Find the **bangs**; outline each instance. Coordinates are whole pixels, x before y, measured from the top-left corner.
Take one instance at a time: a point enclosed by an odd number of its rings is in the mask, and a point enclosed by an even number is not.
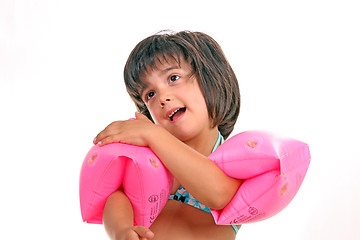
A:
[[[163,52],[152,56],[147,57],[149,58],[145,58],[144,57],[143,62],[139,62],[139,66],[141,64],[139,67],[139,70],[137,78],[142,82],[144,82],[144,78],[143,80],[144,75],[149,73],[160,69],[162,65],[167,64],[171,64],[169,63],[175,61],[180,68],[181,66],[181,56],[180,54],[176,52],[164,53]]]
[[[144,41],[139,44],[138,48],[132,52],[136,54],[131,54],[132,58],[128,60],[128,64],[125,66],[125,70],[124,74],[128,74],[128,76],[124,78],[128,86],[132,86],[132,89],[136,88],[138,91],[147,87],[142,78],[145,74],[158,69],[160,66],[173,60],[181,67],[181,56],[186,60],[187,55],[174,41],[169,41],[167,35],[158,35],[157,37],[149,41]]]

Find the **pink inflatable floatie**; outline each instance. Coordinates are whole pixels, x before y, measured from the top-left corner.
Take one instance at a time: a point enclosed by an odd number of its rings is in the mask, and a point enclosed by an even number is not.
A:
[[[240,179],[246,179],[228,205],[221,211],[212,210],[212,214],[216,223],[221,225],[249,223],[263,220],[275,215],[288,205],[299,189],[310,163],[310,154],[308,144],[289,138],[280,137],[267,132],[259,131],[248,131],[236,135],[225,142],[208,157],[229,176]],[[96,145],[92,147],[85,158],[81,169],[80,180],[80,199],[81,211],[83,220],[89,223],[102,223],[102,216],[105,203],[108,196],[122,185],[125,193],[128,197],[133,207],[134,213],[134,224],[149,227],[158,215],[167,202],[172,187],[173,177],[157,157],[149,148],[133,146],[119,143],[114,143],[100,147]]]

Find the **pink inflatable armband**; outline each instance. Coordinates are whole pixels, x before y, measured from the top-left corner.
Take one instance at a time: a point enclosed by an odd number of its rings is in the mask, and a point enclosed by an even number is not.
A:
[[[221,211],[211,210],[216,223],[221,225],[249,223],[263,220],[275,215],[288,205],[299,189],[310,163],[310,152],[307,144],[290,138],[283,138],[263,131],[248,131],[236,135],[225,142],[208,157],[229,176],[240,179],[246,179],[228,205]],[[133,207],[135,224],[149,227],[165,205],[170,194],[173,178],[153,152],[148,148],[134,146],[118,143],[114,143],[102,147],[94,146],[87,155],[82,166],[80,178],[80,203],[83,220],[90,223],[101,223],[103,210],[107,197],[122,185],[125,193],[128,197]]]
[[[150,226],[167,202],[173,182],[173,177],[153,152],[148,148],[135,146],[119,143],[113,143],[101,147],[94,145],[87,154],[81,168],[80,179],[80,199],[81,211],[83,220],[89,223],[94,223],[101,224],[103,212],[107,197],[118,189],[122,185],[125,193],[130,200],[133,208],[135,225]]]
[[[276,214],[286,207],[294,197],[301,185],[307,171],[310,161],[310,154],[308,145],[294,139],[277,136],[267,132],[257,131],[247,131],[239,134],[229,139],[208,157],[216,164],[229,176],[240,179],[246,179],[237,192],[230,203],[222,211],[212,211],[215,222],[220,225],[249,223],[264,220]]]

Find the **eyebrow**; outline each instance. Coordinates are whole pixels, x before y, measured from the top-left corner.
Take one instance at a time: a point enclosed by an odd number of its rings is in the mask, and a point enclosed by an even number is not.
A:
[[[161,75],[163,75],[172,70],[176,69],[180,69],[182,68],[178,65],[173,65],[171,66],[170,66],[162,70],[160,70]]]

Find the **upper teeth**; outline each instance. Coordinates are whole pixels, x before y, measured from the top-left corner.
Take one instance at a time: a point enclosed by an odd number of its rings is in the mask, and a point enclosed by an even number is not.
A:
[[[172,112],[169,116],[169,118],[172,118],[175,113],[181,109],[176,109],[176,110]]]

